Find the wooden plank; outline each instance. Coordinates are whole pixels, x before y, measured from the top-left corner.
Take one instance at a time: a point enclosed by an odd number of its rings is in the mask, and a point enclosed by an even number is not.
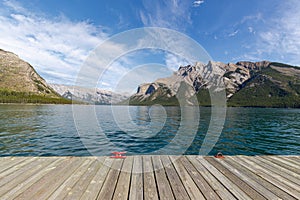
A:
[[[300,170],[299,165],[297,165],[287,160],[286,160],[283,158],[276,156],[271,156],[269,159],[275,160],[281,162],[279,163],[283,163],[283,166],[289,167],[289,169],[295,172],[300,174]]]
[[[170,200],[175,199],[173,195],[171,187],[168,180],[164,169],[160,159],[159,156],[152,156],[152,160],[154,169],[156,182],[158,190],[159,199],[166,200]]]
[[[218,161],[220,163],[230,171],[240,178],[246,183],[248,184],[267,199],[278,199],[278,197],[269,190],[273,185],[263,179],[259,178],[257,178],[256,174],[255,174],[238,164],[238,161],[232,160],[230,163],[231,156],[227,156],[224,160],[222,159],[216,159],[216,161]],[[265,181],[265,185],[264,186],[262,181]]]
[[[297,158],[293,158],[285,156],[279,156],[276,158],[282,159],[286,161],[291,165],[294,166],[299,166],[297,167],[295,168],[299,170],[300,170],[299,165],[300,167],[300,162],[296,161],[299,160]]]
[[[95,200],[97,197],[102,188],[108,174],[114,160],[108,157],[105,157],[105,159],[103,163],[101,168],[98,171],[91,181],[91,182],[86,190],[80,199],[83,200]],[[96,157],[99,159],[101,159],[101,157]]]
[[[13,172],[13,170],[16,170],[18,165],[19,166],[22,165],[23,162],[28,163],[28,159],[28,158],[23,157],[15,157],[17,158],[13,158],[9,159],[9,161],[4,162],[1,168],[0,169],[0,178],[2,178]],[[29,158],[30,159],[35,159],[31,157],[32,158]]]
[[[153,166],[151,158],[151,156],[143,156],[143,171],[144,179],[143,177],[144,183],[144,199],[147,200],[158,200],[158,191],[157,191],[155,179]]]
[[[114,159],[111,169],[110,169],[103,186],[97,198],[98,200],[111,199],[112,199],[119,176],[121,168],[122,168],[123,160],[124,159]]]
[[[74,186],[68,193],[68,195],[63,199],[67,200],[80,199],[86,189],[90,183],[91,180],[94,176],[98,170],[101,166],[101,161],[100,163],[97,159],[93,159],[93,161],[91,165],[87,168],[86,172],[82,175],[78,181]]]
[[[64,198],[72,188],[86,171],[89,166],[91,165],[92,161],[91,159],[85,159],[84,161],[78,169],[58,188],[55,191],[48,199],[49,200],[57,200],[64,199]]]
[[[291,181],[296,184],[300,189],[300,174],[294,173],[279,166],[274,164],[272,164],[272,162],[265,160],[257,156],[253,157],[249,157],[250,160],[256,163],[262,167],[271,171],[283,177],[284,177],[290,181]]]
[[[189,196],[184,186],[173,165],[168,156],[160,156],[160,158],[161,160],[168,178],[171,188],[176,199],[184,200],[189,198]]]
[[[262,172],[270,177],[274,177],[273,178],[278,180],[281,184],[286,186],[282,189],[284,189],[288,191],[291,189],[297,190],[292,193],[299,195],[300,197],[300,193],[297,191],[300,191],[300,187],[296,184],[287,179],[287,178],[280,175],[276,173],[274,173],[267,168],[262,167],[258,165],[254,162],[251,159],[251,157],[247,157],[241,156],[241,158],[239,158],[245,162],[246,162],[254,168],[261,171]],[[278,184],[277,186],[279,186]]]
[[[63,162],[65,158],[59,158],[55,157],[57,158],[48,158],[51,159],[55,159],[48,165],[44,165],[45,163],[48,164],[47,162],[43,163],[43,166],[37,170],[40,170],[38,171],[31,176],[32,172],[31,170],[27,172],[22,175],[22,178],[26,178],[24,182],[20,182],[17,186],[12,189],[7,193],[4,195],[2,195],[3,199],[9,200],[12,199],[16,199],[16,197],[22,194],[35,183],[39,180],[44,176],[57,168]]]
[[[64,159],[63,163],[60,164],[56,169],[51,171],[48,173],[38,181],[31,186],[23,193],[17,197],[15,198],[18,199],[45,199],[71,174],[74,170],[80,166],[84,159],[80,159],[79,157],[69,157]]]
[[[198,171],[205,179],[215,191],[220,197],[222,199],[236,199],[218,180],[202,165],[198,159],[195,159],[199,156],[189,156],[188,159]]]
[[[217,194],[211,187],[203,177],[197,170],[190,162],[187,158],[189,156],[186,156],[182,158],[182,163],[193,180],[202,193],[206,199],[213,200],[219,200],[220,198]]]
[[[277,160],[273,157],[275,156],[261,156],[262,158],[267,160],[286,169],[298,174],[300,174],[300,173],[296,172],[298,171],[298,169],[289,165],[288,165],[285,163],[279,160]]]
[[[170,158],[182,182],[185,187],[190,198],[193,199],[198,200],[205,199],[203,195],[186,170],[181,162],[181,158],[178,156],[170,156]]]
[[[143,198],[143,165],[141,156],[134,156],[132,172],[131,179],[131,184],[129,198],[130,199],[142,200]]]
[[[39,158],[38,161],[40,162],[34,162],[30,163],[34,166],[28,165],[28,168],[21,169],[18,171],[21,171],[14,176],[8,176],[9,179],[8,182],[4,181],[6,183],[0,187],[0,195],[1,197],[5,196],[4,200],[5,199],[8,199],[9,193],[11,193],[13,191],[19,190],[21,189],[20,186],[23,186],[23,183],[39,172],[42,169],[51,164],[55,160],[52,158]],[[26,184],[25,186],[30,186],[30,184]]]
[[[66,167],[59,171],[53,174],[48,174],[40,180],[40,184],[44,184],[45,185],[41,187],[39,184],[39,186],[35,188],[36,193],[30,198],[35,199],[45,199],[49,197],[60,185],[64,183],[66,179],[70,177],[70,175],[72,175],[74,171],[78,169],[87,158],[81,157],[72,157],[74,158]]]
[[[14,156],[9,156],[5,157],[0,157],[0,169],[1,169],[8,164],[14,162],[21,162],[21,161],[26,159],[29,157],[22,157],[24,156],[19,157],[18,155],[18,157]]]
[[[278,175],[270,173],[270,171],[258,166],[254,163],[246,159],[241,156],[238,157],[239,162],[244,164],[244,166],[248,166],[248,169],[255,173],[257,175],[261,177],[266,180],[275,185],[284,191],[297,198],[298,197],[300,196],[300,193],[295,190],[289,186],[290,183],[285,180],[285,179]],[[237,158],[236,156],[235,158]]]
[[[99,199],[187,199],[241,199],[249,197],[253,199],[300,199],[300,189],[299,156],[257,156],[253,157],[243,156],[229,156],[224,159],[216,159],[212,157],[184,156],[176,160],[177,156],[130,156],[125,159],[113,159],[106,157],[26,157],[14,158],[8,157],[0,158],[0,199],[8,200],[13,199],[86,199],[90,200]]]
[[[15,165],[9,169],[8,169],[1,174],[0,179],[0,187],[10,182],[16,178],[21,175],[26,171],[35,166],[35,165],[40,163],[39,160],[35,163],[33,162],[37,160],[37,159],[35,156],[34,158],[30,158],[26,160]]]
[[[300,162],[300,156],[298,155],[283,155],[283,157],[294,158],[298,159]],[[280,156],[280,155],[279,154],[279,156]]]
[[[278,199],[279,197],[283,199],[294,199],[293,197],[277,187],[268,181],[259,176],[255,174],[257,172],[249,170],[248,166],[241,162],[233,156],[227,156],[224,160],[218,159],[216,160],[219,162],[223,165],[228,169],[234,173],[247,183],[257,191],[268,199]]]
[[[300,162],[300,156],[295,156],[297,155],[293,156],[284,156],[286,157],[294,160],[298,162]]]
[[[217,161],[216,160],[215,158],[211,157],[206,157],[205,159],[211,164],[219,171],[223,174],[246,193],[253,199],[260,200],[264,200],[267,199],[255,190],[249,185],[244,181],[224,166]]]
[[[231,181],[219,171],[212,165],[203,158],[205,157],[199,157],[197,158],[205,168],[219,180],[234,196],[238,198],[236,199],[251,200],[251,198],[242,190]]]
[[[1,168],[1,167],[7,163],[12,159],[15,157],[9,156],[4,156],[6,157],[0,157],[0,170]],[[21,158],[23,157],[17,157],[16,158]]]
[[[131,156],[125,158],[122,168],[122,171],[121,171],[113,198],[115,200],[127,200],[129,192],[132,167],[133,163],[133,157]]]
[[[9,157],[7,161],[7,159],[3,162],[1,163],[0,170],[0,176],[2,176],[1,174],[5,172],[7,170],[20,163],[26,160],[28,158],[24,157]]]
[[[263,162],[269,165],[271,165],[279,170],[284,172],[294,177],[298,178],[299,181],[300,179],[300,174],[296,173],[293,171],[286,168],[271,161],[265,158],[265,157],[260,156],[256,158]]]

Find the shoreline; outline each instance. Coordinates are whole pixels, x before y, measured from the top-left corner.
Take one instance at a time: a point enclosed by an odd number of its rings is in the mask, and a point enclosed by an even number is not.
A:
[[[15,105],[32,106],[55,105],[74,105],[93,106],[124,106],[129,107],[133,106],[148,107],[154,106],[159,104],[149,105],[133,105],[115,104],[87,104],[81,103],[83,104],[77,103],[64,104],[54,103],[55,104],[47,103],[8,103],[0,103],[0,105]],[[282,109],[300,109],[300,107],[280,107],[262,106],[226,106],[226,108],[266,108],[273,109],[271,108]],[[175,105],[162,105],[160,106],[167,107],[179,107],[181,106]],[[209,108],[213,106],[204,106],[200,105],[199,107],[205,107]],[[195,107],[193,106],[184,106],[187,107]]]

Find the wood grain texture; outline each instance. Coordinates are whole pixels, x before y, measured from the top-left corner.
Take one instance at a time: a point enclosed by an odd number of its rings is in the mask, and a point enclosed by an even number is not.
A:
[[[151,156],[143,156],[143,171],[144,179],[143,177],[144,183],[144,199],[147,200],[158,200],[158,194],[154,172],[153,165],[152,161]]]
[[[104,156],[100,157],[0,157],[0,199],[10,200],[15,199],[29,200],[34,199],[41,199],[58,200],[62,199],[101,200],[144,199],[149,200],[168,199],[208,199],[212,200],[229,199],[256,199],[260,200],[271,199],[285,199],[289,200],[300,199],[300,156],[227,156],[223,159],[217,159],[213,157],[194,156],[144,155],[142,156],[129,156],[124,159],[116,159]]]

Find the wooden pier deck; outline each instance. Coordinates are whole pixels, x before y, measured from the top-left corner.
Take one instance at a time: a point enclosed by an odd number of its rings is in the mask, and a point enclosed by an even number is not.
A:
[[[63,199],[92,199],[108,200],[113,199],[135,199],[139,200],[146,199],[193,199],[197,200],[206,199],[216,200],[221,199],[253,199],[257,200],[264,199],[300,199],[300,156],[227,156],[223,159],[217,159],[213,157],[191,156],[130,156],[125,159],[114,159],[107,157],[0,157],[0,200],[19,199],[41,200],[46,199],[52,200]]]

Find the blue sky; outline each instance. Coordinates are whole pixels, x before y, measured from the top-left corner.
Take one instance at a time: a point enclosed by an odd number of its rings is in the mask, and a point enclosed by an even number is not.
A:
[[[251,0],[184,0],[180,1],[174,0],[135,0],[131,1],[119,0],[104,1],[96,0],[85,1],[81,0],[30,0],[16,1],[2,0],[0,4],[0,48],[16,53],[23,59],[31,63],[40,74],[50,83],[72,84],[82,64],[93,49],[112,36],[121,32],[135,28],[148,27],[161,27],[173,29],[189,36],[203,46],[203,47],[215,61],[232,62],[243,60],[257,61],[268,60],[287,63],[300,66],[300,1],[296,0]],[[120,62],[116,62],[114,72],[107,71],[108,75],[99,87],[112,89],[114,82],[119,81],[117,77],[125,74],[135,66],[147,63],[159,63],[175,69],[181,64],[186,64],[182,59],[167,53],[146,51],[139,52],[134,55],[129,55]],[[140,79],[145,82],[153,80],[158,77],[162,77],[168,74],[161,72]],[[155,71],[152,65],[150,73]]]

